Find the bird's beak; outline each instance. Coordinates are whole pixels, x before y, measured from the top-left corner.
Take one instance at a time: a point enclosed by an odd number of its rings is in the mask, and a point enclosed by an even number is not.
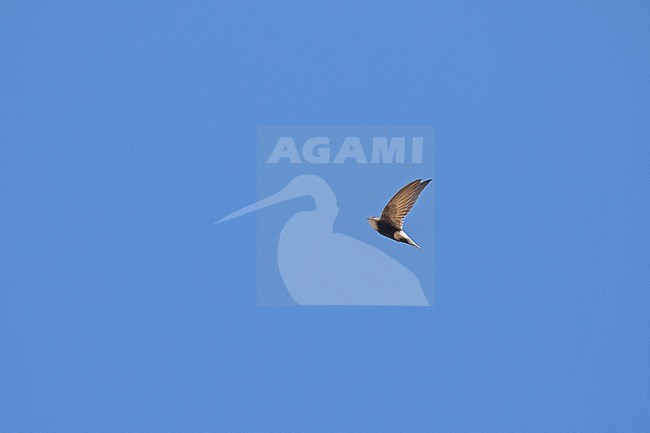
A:
[[[302,196],[305,193],[299,193],[293,188],[284,187],[282,190],[266,198],[245,207],[220,219],[214,224],[218,224],[244,215],[278,203]]]

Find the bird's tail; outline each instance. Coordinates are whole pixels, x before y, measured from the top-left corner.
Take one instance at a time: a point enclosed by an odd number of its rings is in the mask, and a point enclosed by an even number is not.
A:
[[[402,231],[400,234],[400,242],[403,242],[413,246],[419,249],[421,249],[421,247],[412,240],[406,233]]]
[[[409,238],[407,242],[410,246],[411,245],[419,249],[421,249],[421,247],[413,241],[410,239]]]

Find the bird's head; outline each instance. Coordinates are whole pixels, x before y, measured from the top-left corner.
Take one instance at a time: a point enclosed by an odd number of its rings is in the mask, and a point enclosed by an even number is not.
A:
[[[368,222],[373,229],[377,230],[378,228],[377,222],[381,219],[378,217],[370,217],[366,219],[368,220]]]

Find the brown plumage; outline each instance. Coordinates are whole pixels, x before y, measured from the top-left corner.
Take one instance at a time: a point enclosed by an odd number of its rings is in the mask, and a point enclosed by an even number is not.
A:
[[[371,227],[383,235],[399,242],[407,243],[418,248],[421,248],[403,231],[404,219],[413,207],[419,196],[426,186],[430,183],[431,179],[424,181],[420,179],[416,179],[403,187],[394,195],[382,211],[381,217],[374,217],[368,218]]]

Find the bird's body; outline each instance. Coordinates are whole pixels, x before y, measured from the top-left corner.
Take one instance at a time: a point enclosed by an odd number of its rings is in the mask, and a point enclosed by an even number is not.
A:
[[[419,246],[412,241],[404,231],[396,227],[389,223],[384,221],[377,217],[369,218],[369,222],[372,228],[382,235],[389,238],[399,242],[407,243],[420,248]]]
[[[403,230],[403,225],[405,217],[412,208],[423,189],[428,185],[431,179],[424,181],[418,179],[406,185],[396,193],[383,210],[381,217],[372,217],[368,218],[369,223],[373,229],[382,235],[398,242],[406,243],[415,247],[420,248]]]

